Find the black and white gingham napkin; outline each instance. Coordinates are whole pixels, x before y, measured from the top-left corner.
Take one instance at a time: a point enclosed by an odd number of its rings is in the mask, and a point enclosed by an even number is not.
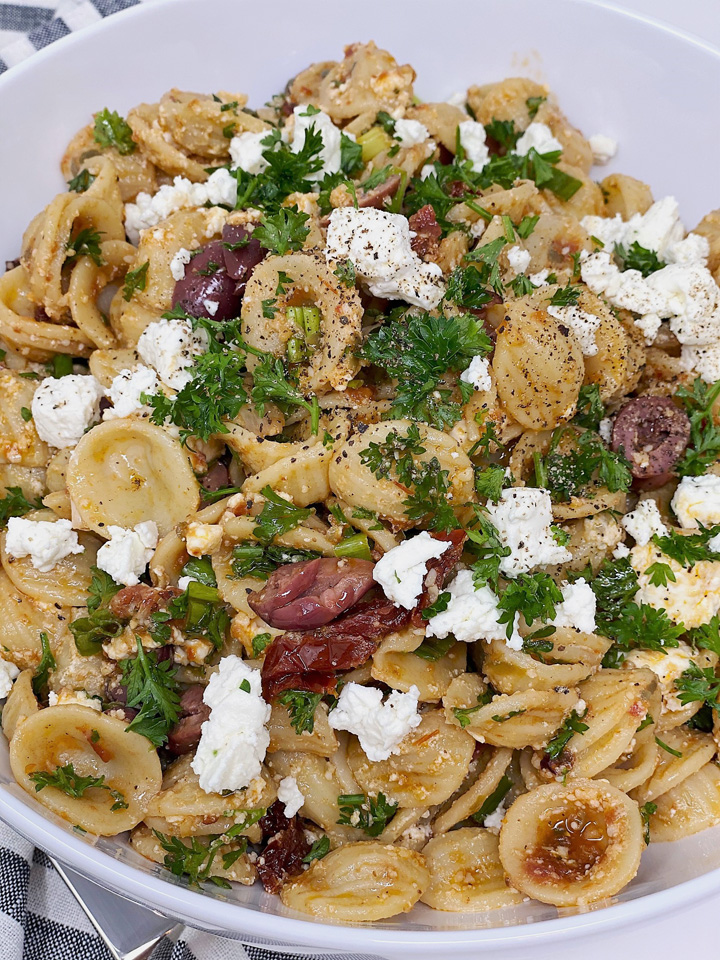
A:
[[[109,952],[45,854],[0,822],[0,960],[112,960]],[[108,15],[150,0],[61,0],[57,3],[40,0],[17,0],[13,3],[0,2],[0,74],[49,44]],[[265,950],[187,929],[178,944],[162,943],[153,954],[153,960],[292,960],[292,955],[286,954],[281,958]]]

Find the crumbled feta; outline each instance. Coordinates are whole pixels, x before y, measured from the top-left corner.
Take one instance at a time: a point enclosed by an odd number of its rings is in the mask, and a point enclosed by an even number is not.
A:
[[[270,740],[266,725],[270,719],[271,707],[262,698],[260,670],[249,668],[240,657],[232,655],[220,659],[217,672],[212,674],[203,696],[204,703],[211,707],[210,718],[202,724],[200,742],[191,764],[193,770],[199,777],[200,788],[207,793],[219,793],[225,790],[235,791],[247,787],[253,779],[259,776]]]
[[[460,143],[464,150],[466,159],[471,162],[473,171],[479,173],[489,161],[489,148],[486,143],[486,133],[483,125],[475,120],[470,119],[460,123],[458,127]]]
[[[393,753],[397,753],[399,744],[422,721],[418,711],[419,689],[413,685],[406,694],[393,690],[383,704],[382,690],[349,681],[342,689],[337,705],[328,715],[329,724],[335,730],[346,730],[356,735],[368,759],[374,762],[385,760]]]
[[[605,165],[616,155],[618,148],[618,144],[615,139],[603,134],[594,134],[589,137],[589,142],[593,157],[593,162],[598,165]]]
[[[612,439],[613,420],[609,417],[600,420],[598,426],[598,432],[602,440],[609,445]]]
[[[565,583],[561,585],[563,600],[556,608],[556,613],[552,623],[557,627],[567,627],[585,633],[594,633],[596,629],[595,615],[596,611],[596,597],[591,587],[584,578],[579,578],[573,583]]]
[[[208,524],[191,520],[187,525],[185,537],[186,550],[192,557],[201,557],[214,551],[221,545],[223,536],[223,527],[218,524]]]
[[[518,245],[514,245],[507,250],[507,259],[510,266],[517,276],[526,272],[531,260],[531,256],[529,252]]]
[[[486,357],[478,356],[474,356],[468,367],[460,374],[460,380],[469,383],[478,390],[485,391],[490,390],[492,386],[489,361]]]
[[[203,305],[205,309],[210,315],[211,317],[215,315],[219,307],[219,302],[207,299],[203,299]]]
[[[158,391],[158,380],[155,371],[142,363],[131,369],[124,370],[114,378],[106,393],[114,406],[105,410],[103,414],[103,420],[124,418],[136,413],[147,411],[148,407],[142,403],[141,398],[142,394],[152,395]]]
[[[637,241],[644,248],[655,251],[663,260],[667,251],[684,237],[685,230],[679,216],[679,206],[675,197],[669,196],[654,202],[644,214],[636,213],[627,222],[618,214],[611,218],[592,215],[585,216],[580,223],[588,233],[603,242],[606,251],[612,252],[616,243],[626,247]]]
[[[149,520],[136,524],[133,530],[110,524],[107,529],[111,539],[101,546],[97,554],[97,567],[109,574],[116,582],[129,586],[136,585],[151,559],[158,542],[158,529],[155,521]]]
[[[646,281],[651,290],[657,292],[662,301],[660,316],[669,316],[671,329],[681,344],[696,346],[717,342],[720,337],[720,290],[706,266],[671,264],[649,276]]]
[[[516,616],[511,637],[507,637],[506,626],[499,622],[500,611],[497,597],[488,585],[478,587],[474,585],[472,572],[468,570],[461,570],[445,590],[451,594],[447,609],[430,618],[427,625],[427,635],[443,639],[452,633],[456,640],[467,643],[483,640],[505,640],[506,644],[513,649],[518,650],[522,648],[522,639],[517,629],[518,615]]]
[[[178,632],[173,637],[173,659],[176,664],[188,666],[191,665],[203,664],[207,658],[215,649],[212,641],[186,637]]]
[[[264,130],[257,132],[243,132],[233,137],[230,142],[231,167],[241,169],[252,175],[258,175],[264,172],[268,166],[268,162],[263,156],[263,151],[269,149],[261,143],[269,136],[270,131]]]
[[[412,610],[423,588],[423,582],[427,572],[427,560],[440,557],[450,547],[450,543],[433,538],[425,530],[414,537],[404,541],[387,552],[375,565],[373,571],[373,578],[382,588],[386,596],[396,604]]]
[[[411,304],[430,310],[437,306],[445,292],[441,269],[436,263],[424,263],[411,247],[412,232],[407,219],[401,215],[371,208],[358,209],[343,207],[332,211],[327,233],[326,257],[328,261],[352,260],[358,275],[365,283],[370,293],[376,296],[391,299],[402,299]]]
[[[720,562],[705,560],[696,563],[688,570],[663,553],[652,542],[642,546],[636,546],[631,551],[630,562],[638,574],[639,588],[634,597],[635,603],[646,603],[658,609],[664,609],[672,622],[684,624],[686,629],[691,629],[708,622],[720,609]],[[663,563],[669,565],[676,579],[660,586],[652,585],[646,572],[653,563]]]
[[[420,122],[416,120],[406,119],[400,119],[395,122],[395,128],[394,135],[403,147],[409,147],[420,144],[429,139],[430,135],[428,129]]]
[[[10,692],[14,681],[20,673],[19,668],[14,664],[0,657],[0,699],[6,698]]]
[[[72,528],[71,521],[63,519],[55,521],[35,521],[20,517],[11,517],[8,522],[5,549],[9,556],[17,558],[30,557],[32,566],[40,572],[45,573],[50,572],[58,562],[68,556],[83,553],[85,548],[78,543],[78,535]]]
[[[279,782],[277,793],[277,799],[284,804],[284,813],[287,818],[292,818],[299,812],[305,801],[305,797],[298,787],[297,780],[293,777],[285,777]]]
[[[641,315],[635,322],[641,328],[647,342],[652,343],[661,324],[660,316],[664,307],[663,297],[656,290],[649,286],[648,281],[639,271],[633,269],[622,271],[611,259],[610,253],[604,250],[591,254],[584,253],[581,257],[581,278],[594,293],[603,295],[613,306],[630,310]]]
[[[598,347],[595,336],[601,322],[601,318],[594,314],[584,311],[577,305],[559,307],[550,305],[547,309],[549,315],[569,327],[575,335],[580,345],[583,355],[588,357],[597,355]]]
[[[220,168],[211,174],[205,183],[194,183],[181,176],[175,176],[173,183],[161,186],[155,194],[140,192],[133,203],[125,203],[125,230],[132,243],[137,244],[142,230],[149,229],[179,210],[200,207],[207,205],[222,205],[234,208],[237,197],[237,180],[226,168]]]
[[[494,811],[487,815],[483,821],[483,827],[495,833],[499,833],[506,812],[503,800]]]
[[[534,286],[538,287],[548,284],[548,278],[550,274],[550,270],[547,267],[535,273],[529,275],[529,279]]]
[[[720,379],[720,342],[701,346],[689,346],[683,345],[681,349],[681,366],[689,372],[693,372],[698,375],[706,382],[711,384]]]
[[[563,147],[559,140],[555,138],[550,129],[545,123],[533,122],[528,127],[517,142],[514,152],[522,156],[527,155],[532,148],[539,154],[543,154],[558,151],[562,151]]]
[[[669,533],[661,517],[656,501],[650,497],[639,502],[634,510],[628,513],[621,519],[621,523],[626,532],[633,537],[638,545],[643,546],[650,542],[654,535],[665,536]]]
[[[535,566],[562,563],[572,558],[570,551],[556,543],[552,535],[551,526],[553,521],[551,499],[547,490],[535,488],[519,487],[504,489],[498,504],[488,503],[486,509],[498,532],[503,545],[509,548],[511,553],[500,561],[500,571],[511,577],[529,571]]]
[[[206,350],[208,341],[206,331],[200,328],[194,331],[189,320],[183,319],[162,319],[149,325],[140,336],[137,346],[138,353],[145,362],[155,369],[162,382],[172,389],[179,390],[190,382],[192,376],[188,369],[194,363],[194,358]]]
[[[183,279],[185,275],[185,267],[192,260],[193,253],[185,248],[180,248],[174,255],[170,262],[170,271],[172,276],[175,281],[179,281]]]
[[[622,559],[628,557],[630,554],[630,549],[626,544],[621,542],[617,545],[613,551],[612,555],[614,559]]]
[[[681,640],[677,648],[668,648],[661,650],[634,650],[628,653],[623,663],[623,668],[646,668],[655,673],[660,682],[662,697],[662,713],[681,710],[685,707],[675,695],[676,691],[675,682],[694,662],[693,649]]]
[[[699,523],[706,528],[720,523],[720,476],[712,474],[707,474],[703,476],[687,476],[682,479],[675,492],[670,504],[682,527],[686,529],[697,529]]]
[[[456,91],[447,98],[445,102],[453,106],[455,106],[463,110],[466,110],[467,98],[467,91]]]
[[[98,697],[92,697],[84,690],[68,690],[64,689],[57,693],[51,690],[48,695],[48,702],[49,706],[67,705],[69,704],[85,706],[97,712],[102,712],[102,699]]]
[[[434,165],[432,163],[428,163],[423,165],[420,172],[420,179],[424,180],[431,175],[435,173]]]
[[[318,158],[323,162],[320,170],[307,176],[308,181],[321,181],[325,175],[337,173],[341,170],[341,131],[333,122],[329,115],[322,111],[315,112],[310,106],[304,104],[294,107],[295,122],[293,140],[291,146],[292,152],[299,153],[305,142],[307,132],[312,126],[322,139],[323,145]],[[354,140],[355,136],[344,134]]]
[[[49,377],[43,380],[35,391],[31,406],[34,424],[39,437],[54,447],[63,448],[74,446],[82,437],[89,426],[99,418],[99,402],[103,395],[103,389],[94,376],[71,374],[60,378]]]

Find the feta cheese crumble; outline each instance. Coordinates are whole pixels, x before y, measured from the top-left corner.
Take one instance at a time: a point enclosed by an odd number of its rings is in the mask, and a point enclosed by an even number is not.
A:
[[[263,151],[267,149],[262,143],[270,134],[270,129],[257,132],[245,131],[233,137],[230,142],[231,167],[241,169],[252,175],[262,174],[268,168],[268,162],[263,156]]]
[[[567,548],[556,543],[552,535],[551,526],[553,521],[551,499],[547,490],[537,488],[520,487],[504,489],[498,504],[488,503],[486,508],[491,521],[497,529],[502,543],[512,551],[509,556],[501,558],[500,571],[511,577],[527,572],[536,566],[561,563],[571,559],[571,552]]]
[[[411,247],[412,232],[405,216],[371,208],[357,209],[351,207],[333,209],[327,233],[326,257],[328,261],[351,260],[355,266],[356,272],[373,295],[390,299],[402,299],[411,304],[430,310],[437,306],[445,292],[441,269],[436,263],[424,263]]]
[[[158,528],[153,520],[137,523],[133,530],[110,524],[107,529],[111,539],[101,546],[97,554],[97,567],[109,574],[116,582],[129,586],[136,585],[151,559],[158,542]]]
[[[235,791],[247,787],[260,773],[270,739],[266,726],[270,718],[271,708],[262,697],[260,671],[249,667],[240,657],[232,655],[220,659],[217,672],[212,675],[203,695],[204,702],[211,708],[210,717],[202,725],[200,742],[191,764],[193,770],[199,777],[200,788],[207,793],[219,793],[225,790]]]
[[[585,633],[594,633],[596,629],[595,615],[597,602],[595,594],[590,586],[584,578],[579,578],[573,583],[563,583],[560,588],[564,599],[556,608],[556,614],[552,622],[557,627],[567,627]]]
[[[628,653],[623,663],[623,668],[648,668],[659,678],[662,696],[662,713],[681,710],[685,708],[676,695],[675,681],[695,662],[693,658],[693,650],[686,642],[680,641],[677,648],[669,648],[661,650],[633,650]]]
[[[329,115],[322,111],[311,112],[311,107],[306,104],[301,104],[294,108],[295,125],[291,148],[294,153],[299,153],[305,143],[307,133],[312,126],[322,139],[323,146],[319,154],[319,158],[322,162],[322,168],[316,172],[308,174],[307,179],[312,182],[322,180],[325,175],[337,173],[341,170],[341,131],[333,122]],[[355,136],[344,134],[354,140]]]
[[[182,280],[185,275],[185,267],[191,260],[193,256],[192,252],[185,248],[180,248],[174,255],[170,262],[170,271],[173,278],[176,282]]]
[[[187,525],[185,536],[186,550],[192,557],[201,557],[216,550],[222,542],[223,532],[222,526],[218,524],[208,524],[196,521],[190,521]]]
[[[635,509],[621,518],[621,523],[626,532],[631,535],[639,546],[644,546],[649,543],[654,535],[663,536],[668,535],[668,530],[661,517],[656,501],[650,497],[639,502]]]
[[[140,192],[133,203],[125,203],[125,230],[131,242],[137,245],[142,230],[149,229],[179,210],[200,207],[222,205],[234,208],[237,197],[237,180],[224,166],[213,172],[205,183],[194,183],[181,176],[175,176],[173,183],[161,186],[155,194]]]
[[[686,529],[698,529],[699,524],[707,528],[720,523],[720,476],[712,474],[697,477],[691,476],[683,477],[675,492],[670,504],[682,527]]]
[[[298,787],[297,780],[293,777],[285,777],[280,782],[278,786],[277,795],[278,800],[284,804],[284,813],[287,818],[292,818],[299,812],[305,801],[305,797]]]
[[[83,553],[85,548],[78,543],[78,535],[72,528],[71,521],[63,519],[55,521],[35,521],[20,517],[11,517],[8,522],[5,549],[8,555],[17,559],[29,556],[33,567],[41,573],[50,572],[58,562],[68,556]]]
[[[613,138],[603,134],[594,134],[589,137],[589,142],[593,157],[593,162],[598,165],[605,165],[616,155],[618,148],[618,142]]]
[[[441,556],[450,547],[450,543],[433,538],[424,530],[416,536],[403,542],[390,550],[374,565],[373,578],[382,588],[386,596],[397,605],[409,609],[413,608],[423,588],[423,582],[427,572],[427,561]]]
[[[14,681],[20,673],[19,668],[14,664],[0,657],[0,699],[6,698],[10,692]]]
[[[494,833],[499,833],[506,812],[503,800],[494,811],[487,815],[483,821],[483,827]]]
[[[530,264],[531,258],[530,253],[518,245],[514,245],[507,250],[507,259],[510,266],[516,275],[524,274]]]
[[[600,420],[598,426],[598,432],[602,440],[608,445],[611,443],[612,437],[613,422],[612,418],[607,417]]]
[[[588,357],[597,355],[598,347],[595,336],[601,322],[601,318],[594,314],[584,311],[577,305],[559,307],[550,305],[547,309],[548,314],[555,319],[569,327],[575,335],[580,345],[583,355]]]
[[[419,689],[413,684],[408,692],[392,691],[384,703],[381,690],[349,681],[342,689],[337,705],[327,716],[332,729],[349,731],[357,736],[361,747],[370,761],[376,762],[388,759],[391,754],[397,753],[399,744],[422,721],[418,711]]]
[[[112,402],[113,406],[104,410],[103,419],[108,420],[128,417],[133,414],[149,410],[141,401],[142,394],[152,395],[158,392],[158,378],[154,370],[140,363],[135,368],[123,370],[113,380],[106,392],[107,396]]]
[[[631,551],[630,562],[638,574],[639,588],[634,597],[636,603],[646,603],[657,609],[664,609],[672,622],[684,624],[686,629],[691,629],[708,622],[720,609],[720,562],[705,560],[696,563],[688,570],[663,553],[652,542],[642,546],[636,546]],[[664,585],[656,586],[652,585],[646,572],[653,563],[663,563],[669,565],[676,579]]]
[[[395,137],[400,143],[402,147],[411,147],[423,143],[429,139],[430,135],[428,129],[419,121],[405,118],[395,121]]]
[[[522,649],[522,639],[517,629],[519,614],[516,615],[511,638],[507,638],[506,625],[499,623],[500,610],[498,604],[498,598],[489,586],[485,585],[478,587],[474,585],[473,576],[471,570],[461,570],[445,590],[451,594],[447,609],[429,619],[427,626],[427,635],[443,639],[452,634],[456,640],[468,643],[483,640],[504,640],[510,648],[517,650]]]
[[[460,374],[460,380],[469,383],[478,390],[483,391],[491,390],[492,384],[489,361],[486,357],[478,356],[474,356],[468,367]]]
[[[149,325],[140,336],[137,346],[138,353],[145,362],[156,370],[162,382],[172,389],[179,390],[190,382],[192,376],[188,369],[193,363],[195,358],[206,350],[208,341],[206,331],[200,328],[194,331],[188,319],[162,319]]]
[[[68,705],[71,704],[85,706],[97,712],[102,712],[102,700],[98,697],[92,697],[84,690],[76,690],[64,689],[57,693],[51,690],[48,695],[48,706]]]
[[[514,152],[523,156],[527,155],[532,148],[539,154],[543,154],[558,151],[562,151],[563,147],[560,141],[556,139],[547,125],[541,122],[532,122],[518,140]]]
[[[489,148],[486,143],[486,133],[483,125],[475,120],[470,119],[460,123],[458,127],[460,143],[464,150],[466,159],[471,162],[473,172],[480,173],[490,159]]]
[[[35,391],[31,405],[31,410],[36,430],[40,438],[54,447],[63,448],[74,446],[82,437],[89,426],[99,418],[99,403],[104,391],[98,381],[92,376],[70,374],[60,378],[49,377],[43,380]]]

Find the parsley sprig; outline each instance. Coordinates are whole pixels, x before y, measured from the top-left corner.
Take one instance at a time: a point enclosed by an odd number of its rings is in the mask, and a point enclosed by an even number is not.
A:
[[[105,777],[82,776],[76,772],[72,763],[62,766],[57,766],[54,772],[38,771],[31,773],[29,777],[35,785],[36,793],[50,786],[61,791],[71,798],[78,799],[82,798],[88,789],[98,789],[107,790],[115,801],[111,807],[112,812],[128,808],[128,804],[123,794],[113,789],[105,783]]]
[[[701,668],[693,661],[675,682],[678,692],[678,700],[683,704],[699,701],[713,709],[720,710],[720,677],[716,676],[714,667]]]
[[[280,496],[268,485],[262,489],[261,493],[265,500],[262,510],[255,518],[254,535],[261,544],[268,545],[272,543],[276,536],[283,535],[296,527],[311,516],[314,511],[310,508],[299,508],[289,501]]]
[[[132,138],[132,129],[125,119],[120,116],[116,111],[110,111],[106,108],[95,115],[93,131],[93,137],[96,143],[105,148],[114,147],[122,155],[129,155],[135,151],[136,145]]]
[[[551,760],[557,760],[562,754],[575,733],[582,734],[588,730],[588,724],[581,722],[587,711],[581,715],[573,709],[556,734],[548,743],[544,751],[546,756]]]
[[[39,498],[31,501],[26,498],[22,490],[18,485],[13,487],[5,487],[6,494],[4,498],[0,499],[0,528],[5,528],[10,517],[20,517],[34,510],[43,508],[42,502]]]
[[[87,609],[89,615],[75,619],[68,627],[74,637],[77,650],[82,656],[90,656],[99,652],[102,644],[120,635],[124,628],[124,621],[113,614],[109,608],[110,601],[121,588],[107,573],[93,565],[91,582],[88,591]]]
[[[156,748],[166,743],[170,728],[178,719],[180,712],[180,696],[173,666],[170,660],[158,662],[157,655],[154,651],[145,651],[139,637],[137,643],[137,657],[120,661],[123,676],[121,681],[127,688],[127,705],[132,708],[140,708],[138,713],[126,728],[146,737]]]
[[[314,693],[302,690],[286,690],[278,696],[278,701],[287,707],[293,729],[299,735],[306,731],[312,733],[314,729],[314,717],[315,711],[323,696],[323,693]]]
[[[699,376],[694,382],[691,389],[680,387],[676,395],[683,405],[689,417],[691,426],[690,441],[684,456],[676,466],[674,471],[680,476],[701,476],[720,456],[720,428],[716,425],[713,409],[720,394],[720,380],[708,386]]]
[[[398,804],[388,800],[381,791],[376,797],[368,796],[364,794],[342,795],[338,796],[338,805],[340,813],[337,824],[355,826],[371,837],[378,837],[397,811]]]

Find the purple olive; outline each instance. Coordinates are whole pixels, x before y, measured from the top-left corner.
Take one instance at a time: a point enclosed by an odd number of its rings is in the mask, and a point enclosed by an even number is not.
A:
[[[228,320],[239,315],[241,298],[235,292],[236,282],[226,269],[224,257],[225,249],[220,241],[212,241],[186,265],[184,277],[175,284],[172,303],[173,307],[178,306],[191,316],[208,318],[220,321]]]
[[[227,225],[223,226],[222,237],[224,248],[224,261],[226,270],[230,277],[237,281],[235,291],[239,296],[243,296],[245,287],[254,269],[264,258],[267,252],[243,225]],[[245,244],[234,249],[229,249],[230,245]]]

